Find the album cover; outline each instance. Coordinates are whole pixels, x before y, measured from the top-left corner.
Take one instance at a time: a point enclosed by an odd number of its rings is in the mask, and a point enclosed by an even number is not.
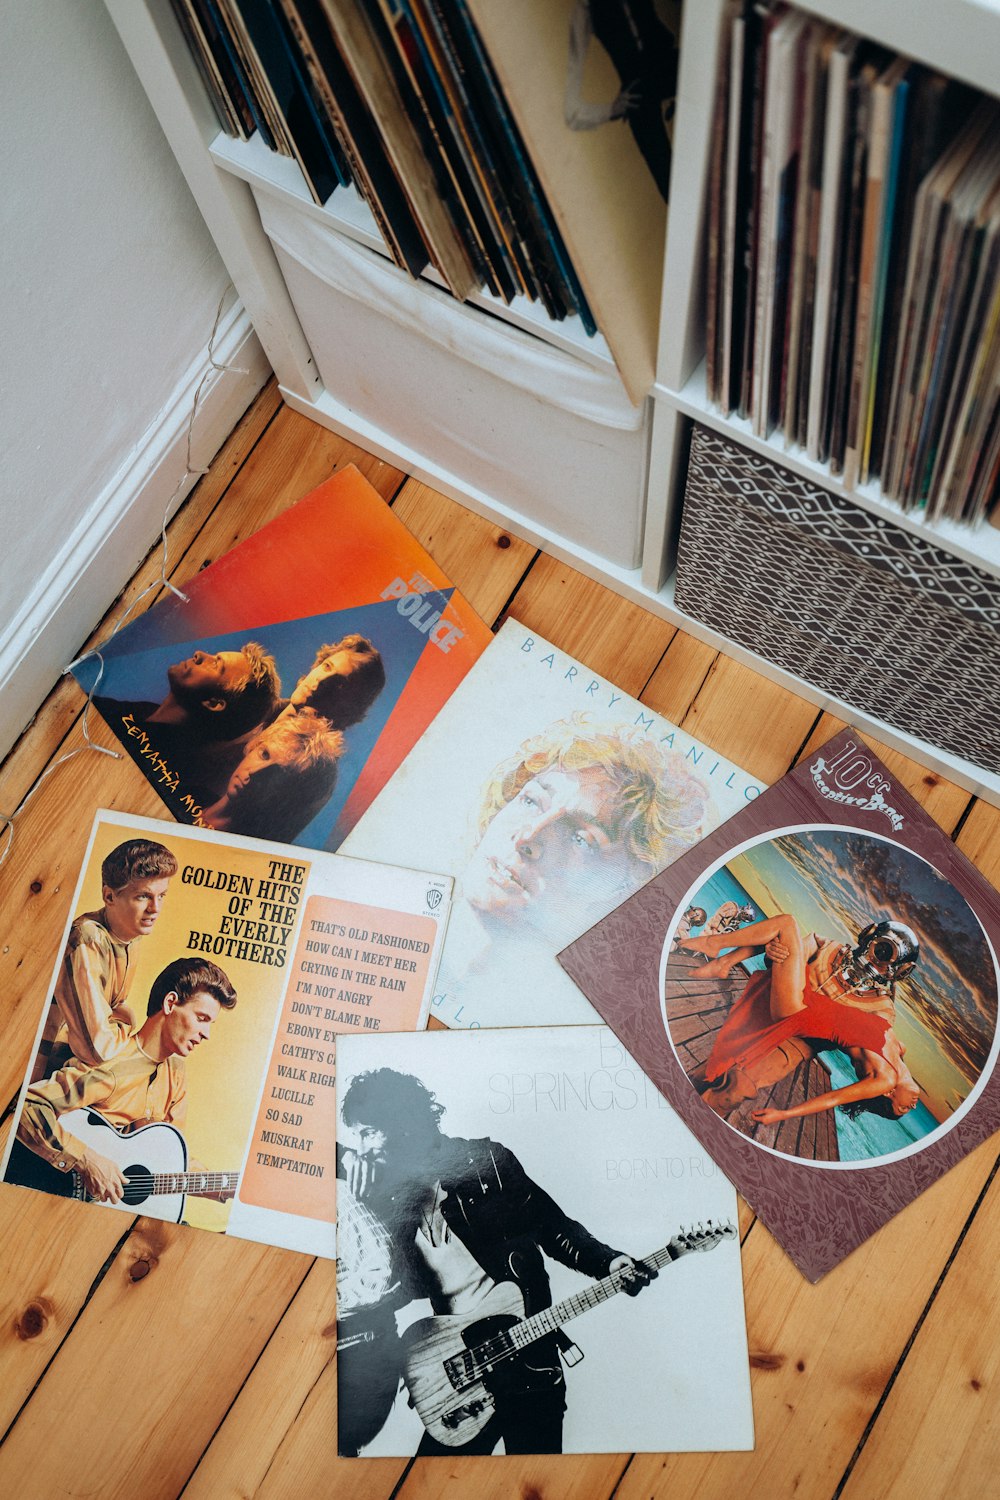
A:
[[[851,730],[845,730],[564,952],[559,959],[810,1281],[818,1279],[996,1129],[1000,1119],[1000,1082],[997,1078],[997,961],[1000,909],[997,893]],[[730,911],[729,923],[700,922],[710,907]]]
[[[761,790],[753,778],[511,618],[343,846],[344,852],[371,859],[431,865],[455,876],[458,885],[432,1011],[445,1025],[463,1027],[594,1022],[594,1012],[554,962],[557,952]]]
[[[341,1456],[736,1450],[754,1445],[734,1189],[606,1027],[596,1026],[344,1037],[338,1047],[338,1437]]]
[[[39,1026],[0,1176],[24,1186],[332,1258],[334,1253],[335,1037],[345,1032],[423,1028],[450,903],[451,879],[399,869],[102,810],[97,814],[48,991],[41,999]]]
[[[85,691],[96,683],[94,704],[175,818],[201,827],[334,850],[492,637],[488,628],[358,470],[351,464],[185,584],[186,601],[171,595],[74,667]]]

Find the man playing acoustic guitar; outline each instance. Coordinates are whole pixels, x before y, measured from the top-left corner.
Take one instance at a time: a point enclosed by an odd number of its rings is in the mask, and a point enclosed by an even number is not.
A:
[[[355,1076],[342,1100],[342,1116],[357,1144],[341,1158],[348,1189],[356,1200],[367,1205],[391,1236],[404,1293],[394,1303],[428,1297],[435,1313],[488,1318],[495,1308],[487,1299],[502,1286],[519,1292],[524,1314],[530,1316],[552,1304],[542,1252],[593,1279],[617,1274],[622,1289],[634,1296],[656,1273],[602,1242],[566,1214],[528,1175],[509,1149],[489,1139],[468,1140],[446,1136],[439,1127],[444,1108],[419,1079],[385,1068]],[[444,1445],[425,1430],[418,1454],[491,1453],[502,1437],[506,1453],[561,1453],[566,1390],[559,1350],[574,1351],[571,1341],[558,1329],[537,1339],[490,1378],[486,1425],[473,1423],[470,1439]],[[357,1398],[342,1381],[340,1396],[343,1405]]]
[[[77,1172],[89,1198],[114,1204],[122,1200],[126,1185],[121,1171],[113,1160],[64,1131],[59,1118],[70,1111],[93,1109],[115,1128],[164,1121],[183,1131],[187,1108],[186,1057],[207,1038],[221,1010],[235,1007],[237,995],[225,972],[215,964],[198,958],[180,958],[167,965],[152,983],[145,1022],[110,1059],[90,1068],[74,1059],[50,1078],[32,1084],[27,1091],[17,1130],[17,1140],[61,1173]],[[18,1172],[13,1156],[6,1175],[8,1181],[28,1180]],[[202,1196],[229,1197],[232,1190]]]

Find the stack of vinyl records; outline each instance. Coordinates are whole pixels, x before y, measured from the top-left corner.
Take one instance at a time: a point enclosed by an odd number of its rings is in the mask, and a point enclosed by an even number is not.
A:
[[[352,182],[370,207],[394,262],[414,276],[433,266],[453,295],[463,299],[482,285],[506,303],[519,294],[541,302],[555,320],[576,313],[589,334],[596,332],[596,322],[466,0],[171,0],[225,132],[245,140],[255,132],[272,149],[296,159],[315,202],[325,204],[337,186]]]
[[[706,394],[722,411],[749,419],[758,438],[782,429],[787,447],[798,446],[853,488],[878,479],[884,495],[928,514],[974,522],[997,507],[1000,455],[1000,105],[931,71],[784,5],[734,0],[725,19],[709,177]]]

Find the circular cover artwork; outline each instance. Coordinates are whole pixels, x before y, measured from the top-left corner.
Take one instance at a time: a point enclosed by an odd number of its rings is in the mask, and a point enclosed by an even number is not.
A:
[[[813,825],[779,830],[737,846],[697,879],[678,908],[660,959],[663,1019],[673,1051],[687,1077],[708,1107],[757,1146],[831,1169],[850,1168],[907,1157],[944,1133],[969,1109],[992,1072],[997,1048],[997,965],[992,947],[966,899],[934,866],[891,840],[849,828]]]

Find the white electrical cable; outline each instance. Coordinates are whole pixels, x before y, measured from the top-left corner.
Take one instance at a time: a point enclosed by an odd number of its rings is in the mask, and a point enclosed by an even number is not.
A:
[[[175,503],[190,478],[207,474],[208,468],[194,464],[192,457],[193,429],[204,390],[213,373],[250,373],[246,368],[217,362],[214,351],[225,301],[231,287],[227,285],[220,298],[207,348],[209,363],[196,388],[187,425],[185,470],[165,505],[161,526],[161,561],[159,575],[137,595],[119,617],[104,641],[87,651],[63,668],[64,676],[88,658],[96,658],[99,664],[98,672],[88,693],[81,721],[85,744],[56,758],[36,779],[12,813],[0,813],[0,867],[5,862],[13,845],[16,821],[45,780],[64,763],[89,750],[121,760],[121,752],[96,744],[90,737],[88,717],[94,695],[102,679],[104,670],[103,649],[121,629],[136,606],[154,589],[164,586],[185,603],[188,597],[167,578],[168,548],[167,528]]]

